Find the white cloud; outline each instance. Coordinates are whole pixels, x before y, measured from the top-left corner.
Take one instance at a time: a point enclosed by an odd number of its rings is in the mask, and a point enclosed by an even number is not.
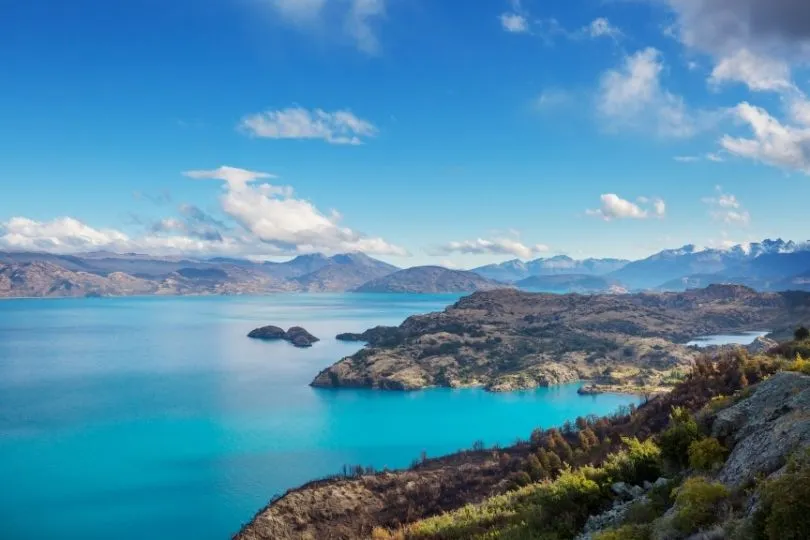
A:
[[[615,194],[610,193],[601,195],[601,208],[585,210],[587,215],[595,216],[607,221],[612,221],[618,219],[646,219],[650,217],[654,217],[663,218],[666,213],[666,204],[662,199],[658,198],[651,199],[644,197],[638,197],[638,205],[632,202],[621,198]],[[648,206],[645,208],[640,205]]]
[[[435,249],[432,253],[438,255],[454,253],[473,254],[479,255],[484,254],[511,255],[525,259],[529,259],[537,255],[548,251],[549,247],[543,244],[529,245],[524,244],[517,240],[508,238],[499,238],[491,240],[479,238],[478,239],[466,241],[450,242]]]
[[[676,156],[672,158],[676,161],[683,163],[692,163],[701,161],[705,159],[705,160],[717,163],[725,161],[724,157],[718,153],[709,152],[703,155],[690,155]]]
[[[370,54],[378,54],[380,47],[379,41],[373,29],[373,21],[386,15],[385,0],[352,0],[346,23],[348,33],[353,36],[359,49]]]
[[[332,144],[361,144],[364,138],[373,137],[377,134],[377,128],[371,123],[356,116],[348,110],[341,110],[333,112],[327,112],[321,109],[309,110],[299,107],[294,107],[280,110],[273,110],[246,116],[240,123],[240,128],[253,136],[264,138],[281,139],[320,139]]]
[[[709,213],[714,220],[730,225],[748,225],[750,222],[750,214],[742,205],[735,195],[724,193],[721,186],[716,186],[715,190],[717,194],[713,197],[707,197],[702,199],[703,203],[709,206]]]
[[[322,23],[319,27],[335,27],[334,18],[342,19],[346,34],[353,39],[359,50],[371,54],[377,54],[380,48],[379,41],[374,28],[375,22],[385,17],[386,13],[386,0],[271,0],[271,4],[284,20],[292,23],[302,29],[314,27],[316,23]],[[324,22],[327,12],[330,18],[328,23]]]
[[[784,91],[793,89],[794,85],[790,81],[790,69],[787,63],[776,59],[754,54],[750,50],[743,48],[721,59],[714,68],[709,79],[710,83],[716,86],[729,82],[737,82],[745,84],[753,91]]]
[[[291,188],[266,184],[250,185],[256,179],[267,178],[266,174],[227,167],[222,167],[211,171],[190,171],[184,174],[193,178],[210,178],[224,181],[226,190],[221,199],[222,210],[257,240],[291,252],[312,252],[316,251],[333,252],[358,251],[373,254],[406,255],[405,249],[387,243],[382,239],[367,236],[339,225],[340,215],[335,213],[327,217],[308,201],[295,198]]]
[[[698,156],[675,156],[673,159],[678,162],[685,163],[691,163],[695,162],[700,161],[700,157]]]
[[[771,115],[764,109],[743,102],[734,109],[738,118],[749,125],[753,132],[754,138],[738,138],[727,135],[723,136],[720,142],[723,148],[731,154],[750,159],[785,169],[801,171],[810,175],[810,127],[800,127],[785,125]]]
[[[229,218],[228,224],[191,205],[180,205],[178,217],[167,217],[153,224],[141,236],[131,236],[114,229],[97,229],[73,218],[65,217],[47,221],[37,221],[21,217],[14,217],[0,224],[0,248],[17,250],[73,253],[102,250],[156,254],[219,255],[256,257],[318,252],[333,253],[358,251],[373,255],[408,255],[405,250],[378,237],[372,237],[340,225],[341,214],[333,211],[325,215],[310,202],[295,197],[292,188],[256,182],[262,179],[273,178],[270,174],[225,166],[211,170],[195,170],[184,173],[188,177],[198,179],[215,179],[224,182],[224,192],[220,198],[221,212]]]
[[[528,32],[529,28],[528,20],[522,14],[506,12],[501,14],[499,18],[503,29],[512,33],[524,33]]]
[[[687,108],[682,98],[663,89],[660,82],[663,65],[660,52],[653,48],[647,48],[625,58],[623,66],[617,70],[611,70],[602,75],[598,104],[598,110],[612,129],[619,127],[627,127],[639,129],[651,129],[661,136],[674,137],[687,137],[694,134],[698,127],[693,116]]]
[[[592,38],[607,37],[615,38],[619,37],[623,34],[620,29],[612,25],[607,18],[601,17],[594,20],[587,26],[582,31]]]

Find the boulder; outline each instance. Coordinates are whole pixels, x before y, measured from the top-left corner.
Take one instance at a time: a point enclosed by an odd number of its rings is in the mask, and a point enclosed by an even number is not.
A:
[[[764,337],[757,337],[753,342],[746,346],[746,350],[750,353],[755,354],[764,353],[778,346],[778,342],[768,338]]]

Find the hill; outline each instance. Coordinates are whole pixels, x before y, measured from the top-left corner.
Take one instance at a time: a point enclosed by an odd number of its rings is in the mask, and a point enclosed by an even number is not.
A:
[[[674,374],[688,368],[697,353],[683,344],[698,336],[759,329],[781,330],[810,320],[810,293],[758,293],[745,287],[717,285],[681,293],[582,296],[529,293],[510,289],[476,293],[462,299],[442,312],[410,317],[396,329],[377,328],[364,334],[370,345],[319,373],[311,384],[320,387],[368,387],[393,390],[411,390],[435,386],[482,386],[492,391],[506,391],[590,379],[613,391],[630,388],[656,391]]]
[[[454,293],[490,290],[506,287],[506,285],[482,277],[472,272],[453,270],[435,266],[422,266],[399,271],[381,278],[370,281],[357,288],[354,292],[397,293]]]
[[[594,259],[576,260],[564,255],[549,258],[541,258],[525,262],[516,259],[502,263],[483,266],[472,270],[474,272],[486,278],[504,282],[515,282],[535,276],[546,276],[562,274],[603,275],[617,270],[625,266],[629,261],[618,259]]]
[[[301,290],[312,292],[339,292],[352,290],[370,281],[390,275],[399,269],[394,266],[361,254],[346,254],[336,256],[326,259],[326,265],[314,271],[295,278],[291,280],[298,285]]]
[[[559,275],[541,276],[534,276],[516,282],[515,285],[522,289],[531,291],[563,293],[575,292],[582,293],[607,292],[612,290],[620,291],[621,287],[619,283],[600,276],[577,274],[557,274]]]

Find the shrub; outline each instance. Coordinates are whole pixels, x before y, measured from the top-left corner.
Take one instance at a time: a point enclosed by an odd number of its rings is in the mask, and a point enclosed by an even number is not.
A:
[[[810,339],[810,330],[804,326],[800,326],[794,333],[794,337],[796,341],[802,341]]]
[[[539,514],[534,516],[536,530],[547,530],[554,533],[563,538],[572,538],[577,535],[591,513],[596,513],[605,501],[603,493],[598,482],[599,471],[591,467],[584,467],[576,471],[568,469],[564,470],[556,481],[541,485],[532,498],[532,502],[542,510]]]
[[[692,468],[707,471],[715,470],[721,466],[725,461],[728,451],[716,438],[707,438],[700,441],[696,441],[690,444],[688,452],[689,458],[689,463]]]
[[[675,502],[675,512],[673,524],[678,531],[684,534],[694,533],[706,526],[720,521],[717,516],[722,504],[730,495],[729,491],[723,484],[710,482],[700,476],[687,479],[677,492]]]
[[[668,482],[662,485],[656,485],[646,494],[646,498],[636,502],[629,507],[624,517],[624,524],[647,524],[664,515],[667,510],[673,505],[673,482]]]
[[[806,452],[790,461],[784,474],[775,479],[767,481],[760,489],[762,500],[761,509],[755,521],[761,537],[771,540],[798,540],[810,537],[810,453]]]
[[[668,462],[678,466],[685,467],[688,463],[689,457],[688,453],[689,447],[692,443],[700,439],[699,429],[696,421],[689,413],[686,409],[679,407],[674,407],[671,412],[669,426],[660,436],[660,444],[662,455]]]
[[[626,447],[624,451],[610,455],[605,461],[604,469],[611,482],[623,481],[633,484],[641,484],[644,480],[653,481],[661,475],[661,450],[651,439],[641,442],[634,438],[623,438],[622,440]]]
[[[615,529],[611,529],[598,533],[593,536],[593,540],[649,540],[651,537],[651,526],[647,524],[645,525],[625,525]]]

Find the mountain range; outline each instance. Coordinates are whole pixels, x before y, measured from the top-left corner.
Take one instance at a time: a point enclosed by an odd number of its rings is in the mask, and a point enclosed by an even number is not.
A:
[[[513,260],[468,270],[456,270],[435,266],[426,266],[403,269],[359,253],[333,255],[314,254],[302,255],[285,262],[261,262],[232,258],[163,257],[131,253],[96,252],[70,255],[29,252],[0,252],[0,297],[14,297],[221,294],[259,294],[288,291],[311,292],[372,292],[463,293],[510,287],[543,292],[616,293],[645,290],[677,291],[717,284],[741,284],[763,291],[810,290],[810,243],[797,243],[778,239],[734,246],[727,249],[698,249],[694,244],[662,251],[644,259],[633,261],[611,258],[578,260],[562,255],[528,261]]]

